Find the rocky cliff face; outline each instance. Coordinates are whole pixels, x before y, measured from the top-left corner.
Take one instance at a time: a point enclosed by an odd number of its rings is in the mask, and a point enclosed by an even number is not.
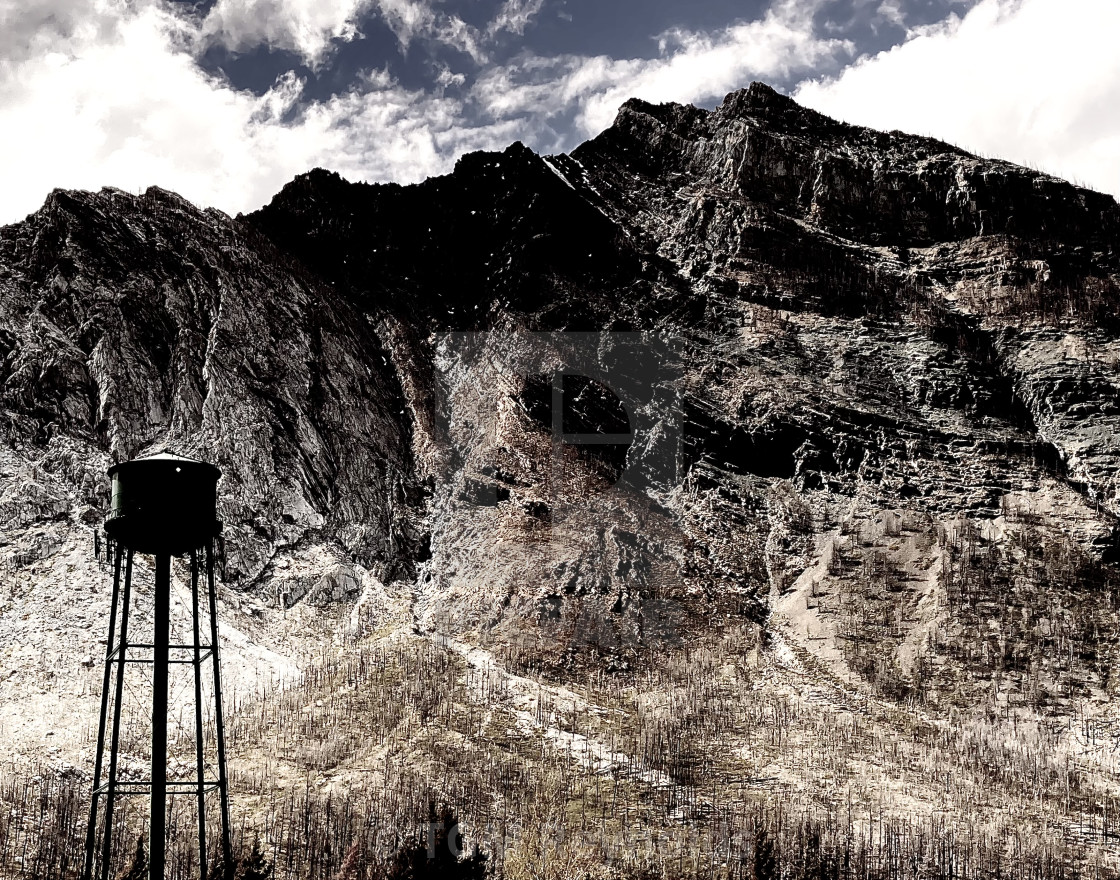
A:
[[[1112,198],[926,138],[841,125],[755,83],[712,110],[628,101],[609,130],[567,155],[540,157],[517,143],[502,153],[465,155],[452,174],[414,186],[352,184],[322,169],[298,177],[258,213],[233,219],[163,192],[54,193],[40,212],[0,231],[0,560],[7,586],[0,623],[12,658],[0,696],[17,715],[23,680],[67,691],[84,707],[82,657],[97,653],[106,586],[89,553],[107,503],[105,469],[111,462],[165,448],[217,462],[229,556],[224,585],[236,647],[259,668],[281,665],[318,637],[291,615],[319,607],[327,620],[442,632],[498,651],[509,664],[563,676],[589,669],[638,670],[744,623],[763,627],[763,649],[853,689],[943,712],[987,706],[1042,717],[1088,705],[1105,721],[1114,717],[1120,507],[1120,207]]]
[[[439,487],[428,510],[433,554],[426,605],[489,633],[534,619],[607,612],[622,651],[642,643],[642,604],[687,583],[680,613],[727,613],[724,603],[764,621],[771,587],[782,593],[803,570],[821,533],[876,519],[883,508],[910,511],[930,527],[961,515],[995,521],[1016,493],[1062,495],[1061,510],[1095,508],[1091,517],[1064,525],[1094,560],[1115,554],[1117,345],[1115,338],[1120,210],[1114,200],[1010,164],[982,159],[929,139],[836,124],[757,83],[713,111],[627,102],[613,127],[569,155],[541,158],[516,145],[503,154],[466,156],[453,175],[410,188],[350,185],[322,171],[299,178],[247,221],[310,267],[383,327],[401,372],[435,377],[404,380],[413,421],[431,441],[417,464]],[[542,426],[525,407],[502,408],[531,387],[514,366],[526,345],[549,348],[541,336],[519,342],[493,334],[486,366],[468,366],[440,348],[439,332],[507,330],[643,332],[672,337],[655,374],[673,394],[660,397],[666,424],[679,417],[679,468],[634,497],[610,496],[608,514],[586,501],[587,523],[547,529],[554,544],[541,559],[524,559],[527,533],[558,488],[542,481]],[[613,560],[632,539],[636,562],[595,572],[580,559]],[[462,487],[482,483],[495,506],[474,505]],[[455,433],[463,406],[478,419],[470,436]],[[556,353],[534,352],[539,374],[563,360]],[[642,451],[631,448],[626,467],[640,467]],[[657,502],[654,520],[639,511]]]

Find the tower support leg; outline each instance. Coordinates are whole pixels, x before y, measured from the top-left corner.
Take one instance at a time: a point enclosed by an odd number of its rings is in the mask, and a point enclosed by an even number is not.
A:
[[[92,880],[96,843],[97,810],[102,773],[111,680],[113,647],[115,635],[122,562],[122,548],[118,545],[115,549],[113,565],[113,579],[108,636],[106,640],[106,652],[93,781],[93,788],[85,844],[83,867],[81,876],[82,880]]]
[[[205,807],[205,771],[204,742],[205,732],[203,724],[202,701],[202,681],[199,594],[198,590],[199,568],[198,551],[191,551],[191,575],[194,665],[195,721],[196,741],[196,757],[198,788],[197,794],[199,873],[200,880],[207,880],[206,814]]]
[[[213,683],[218,761],[218,776],[220,804],[223,864],[227,873],[231,874],[233,866],[229,808],[228,783],[224,736],[224,725],[219,657],[219,641],[214,574],[213,542],[206,542],[206,553],[207,575],[211,634],[211,654],[213,665]]]
[[[170,629],[170,555],[166,553],[156,554],[154,602],[152,729],[151,786],[149,848],[149,880],[164,880],[166,829],[168,689]]]
[[[133,550],[125,549],[125,565],[124,588],[121,604],[121,618],[120,635],[115,657],[117,672],[110,742],[110,759],[103,830],[101,873],[102,880],[108,880],[112,842],[112,822],[115,803],[120,734],[120,725],[123,694],[125,664],[128,645],[128,621],[133,561]]]
[[[148,880],[166,880],[167,800],[170,788],[167,775],[170,645],[171,554],[156,554],[153,599],[153,644],[139,646],[152,649],[151,774],[146,783],[130,781],[118,793],[118,766],[126,662],[148,663],[147,657],[129,657],[129,615],[134,551],[122,544],[115,545],[113,585],[91,799],[80,880],[109,880],[114,846],[114,810],[118,794],[140,793],[145,784],[150,798],[148,846]],[[225,874],[232,877],[233,861],[220,668],[213,543],[204,545],[210,645],[202,644],[201,550],[190,552],[193,643],[173,647],[193,651],[194,681],[197,785],[182,792],[196,794],[198,809],[199,880],[207,879],[209,866],[206,836],[206,793],[216,788],[220,798],[221,856]],[[209,650],[212,661],[216,743],[216,779],[207,780],[202,676],[205,649]],[[104,773],[106,752],[108,756],[108,771]]]

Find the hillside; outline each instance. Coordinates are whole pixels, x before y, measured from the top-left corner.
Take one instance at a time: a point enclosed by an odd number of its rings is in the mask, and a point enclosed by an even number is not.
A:
[[[429,799],[448,803],[506,876],[764,876],[773,857],[790,876],[1064,876],[1117,873],[1120,569],[1120,205],[1110,197],[926,138],[841,125],[756,82],[713,110],[627,101],[610,129],[566,155],[540,157],[523,146],[464,156],[451,174],[413,186],[354,184],[320,168],[294,179],[261,211],[234,219],[162,191],[54,192],[40,211],[0,231],[0,629],[0,730],[16,781],[41,762],[39,781],[88,777],[109,581],[91,549],[107,507],[110,463],[164,449],[216,462],[228,553],[221,586],[224,662],[238,714],[233,733],[234,808],[245,842],[255,831],[290,876],[333,877],[353,840],[378,853],[374,833],[422,819]],[[40,840],[36,828],[0,814],[0,850]],[[316,837],[291,816],[320,816]]]

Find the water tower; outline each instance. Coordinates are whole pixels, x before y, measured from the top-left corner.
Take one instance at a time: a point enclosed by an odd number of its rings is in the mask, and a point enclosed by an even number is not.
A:
[[[216,516],[216,485],[221,473],[217,466],[167,453],[121,463],[109,469],[112,486],[111,512],[104,528],[113,547],[113,585],[92,793],[82,879],[94,880],[99,809],[102,804],[99,876],[103,880],[110,877],[113,813],[117,797],[150,794],[149,876],[154,880],[164,879],[167,795],[173,794],[195,795],[198,805],[198,844],[200,878],[206,878],[206,795],[216,791],[220,799],[221,847],[225,866],[232,864],[218,644],[213,543],[222,531]],[[153,670],[151,701],[151,768],[148,780],[121,779],[118,769],[125,670],[128,664],[149,664]],[[172,663],[193,665],[196,778],[192,780],[169,780],[167,755],[169,673]],[[151,643],[131,641],[129,629],[133,560],[136,553],[154,556],[153,631]],[[189,556],[192,641],[183,645],[170,642],[171,557]],[[210,779],[206,778],[203,717],[203,666],[211,660],[217,760]],[[208,642],[202,642],[199,593],[199,580],[204,559],[209,621]],[[104,772],[108,737],[108,769]]]

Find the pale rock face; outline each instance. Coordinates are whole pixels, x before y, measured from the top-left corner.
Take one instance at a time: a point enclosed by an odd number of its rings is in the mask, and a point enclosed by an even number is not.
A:
[[[58,593],[89,595],[95,610],[60,610],[63,680],[81,681],[108,599],[90,549],[108,502],[107,466],[160,448],[208,459],[223,469],[219,503],[228,545],[223,597],[256,611],[243,643],[293,656],[322,634],[296,622],[315,608],[349,629],[395,621],[504,646],[510,659],[559,667],[633,668],[723,620],[759,621],[815,578],[845,577],[843,557],[869,529],[893,543],[891,562],[923,573],[940,558],[936,536],[965,517],[1002,529],[1009,510],[1032,505],[1094,561],[1110,565],[1117,555],[1118,455],[1120,208],[1112,199],[1004,162],[982,160],[937,141],[837,124],[756,83],[712,111],[628,101],[611,129],[569,154],[542,159],[517,143],[503,153],[465,155],[453,174],[410,187],[351,184],[320,169],[298,177],[256,214],[233,219],[163,192],[53,193],[42,210],[0,233],[0,561],[13,585],[0,624],[6,638],[24,639]],[[589,385],[566,387],[563,416],[592,434],[641,425],[629,447],[556,445],[551,383],[563,367],[636,390],[631,410]],[[650,364],[620,367],[614,334],[643,333]],[[890,648],[905,668],[917,653],[907,629]],[[921,610],[899,626],[932,628],[935,614]],[[915,603],[934,608],[935,577]],[[563,333],[603,333],[596,344]]]

